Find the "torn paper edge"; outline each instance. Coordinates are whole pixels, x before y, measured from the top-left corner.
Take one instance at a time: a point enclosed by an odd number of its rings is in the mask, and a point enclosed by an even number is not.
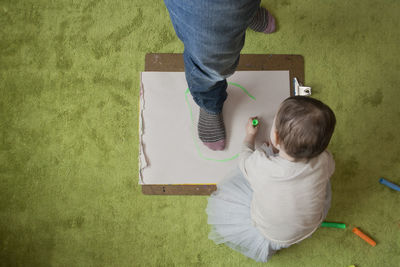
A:
[[[145,132],[143,124],[143,113],[145,106],[144,98],[144,94],[143,77],[142,78],[143,73],[141,73],[140,78],[140,87],[139,108],[140,108],[139,115],[139,184],[145,184],[143,179],[142,170],[148,166],[148,165],[144,151],[143,138],[143,136]]]

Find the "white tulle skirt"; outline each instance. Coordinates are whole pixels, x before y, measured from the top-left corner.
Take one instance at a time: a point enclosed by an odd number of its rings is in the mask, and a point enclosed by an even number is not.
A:
[[[250,208],[253,191],[238,167],[232,174],[218,184],[216,191],[212,193],[208,200],[206,211],[208,215],[208,222],[211,226],[211,231],[208,238],[212,240],[217,244],[223,243],[231,248],[258,262],[267,262],[270,257],[278,250],[289,247],[291,245],[283,245],[272,241],[263,236],[259,230],[252,224],[250,213]],[[326,215],[330,205],[330,184],[329,187],[329,203],[327,202],[325,214]]]

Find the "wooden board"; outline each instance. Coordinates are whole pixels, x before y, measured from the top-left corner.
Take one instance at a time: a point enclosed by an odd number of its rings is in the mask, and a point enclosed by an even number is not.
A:
[[[293,83],[293,78],[296,77],[300,83],[304,84],[304,58],[300,55],[276,55],[254,54],[242,54],[240,58],[238,66],[235,70],[240,71],[274,70],[289,70],[290,83],[290,95],[293,95],[294,90]],[[142,193],[148,195],[209,195],[218,188],[215,184],[205,185],[159,185],[148,185],[142,185]],[[145,71],[176,72],[183,72],[184,70],[183,54],[147,54],[145,57]]]

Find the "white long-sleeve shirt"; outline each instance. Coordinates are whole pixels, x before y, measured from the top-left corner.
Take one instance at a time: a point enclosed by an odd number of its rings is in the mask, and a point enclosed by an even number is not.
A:
[[[249,143],[244,143],[239,160],[239,167],[253,189],[253,196],[251,206],[251,217],[254,225],[270,240],[286,245],[290,245],[298,242],[308,237],[318,228],[322,221],[326,195],[327,184],[335,168],[335,164],[332,155],[326,150],[318,156],[307,161],[299,162],[292,162],[281,157],[277,154],[273,154],[272,150],[265,145],[263,149],[255,150]]]

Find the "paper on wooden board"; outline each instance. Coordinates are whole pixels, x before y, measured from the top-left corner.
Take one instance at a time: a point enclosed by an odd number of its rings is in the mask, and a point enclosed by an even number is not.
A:
[[[256,146],[261,144],[269,134],[273,118],[281,102],[290,95],[289,71],[238,71],[228,79],[228,97],[224,104],[223,113],[227,137],[227,145],[225,151],[212,151],[203,145],[197,136],[197,124],[199,109],[189,93],[185,93],[187,89],[187,85],[184,72],[142,72],[142,81],[140,139],[140,175],[139,184],[215,184],[224,178],[237,164],[237,158],[229,160],[240,152],[241,145],[245,134],[245,126],[249,117],[259,116],[260,128],[256,142]],[[246,89],[255,100],[248,95],[239,87],[230,83],[238,84]]]

